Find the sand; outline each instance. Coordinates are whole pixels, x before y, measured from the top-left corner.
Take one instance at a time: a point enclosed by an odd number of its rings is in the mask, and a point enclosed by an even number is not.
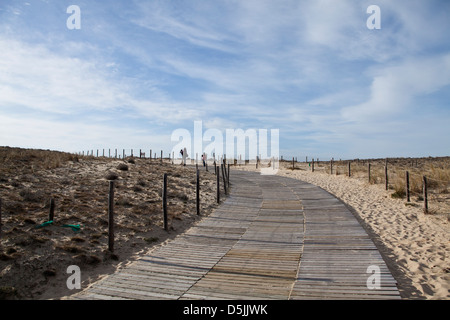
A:
[[[321,187],[346,203],[371,236],[382,254],[397,281],[402,297],[410,299],[450,299],[450,226],[447,219],[423,213],[421,205],[416,203],[406,204],[406,200],[391,198],[392,190],[386,191],[384,185],[373,184],[343,175],[332,175],[322,172],[312,172],[306,167],[300,170],[293,170],[285,168],[280,168],[276,174],[305,181]],[[253,170],[254,166],[244,166],[237,169],[246,170]]]
[[[54,157],[44,161],[37,156],[15,154],[9,157],[14,161],[0,161],[0,197],[3,201],[2,234],[0,241],[0,299],[57,299],[77,292],[66,287],[67,267],[76,264],[81,268],[82,289],[131,262],[139,255],[185,231],[202,217],[197,216],[195,210],[195,168],[137,158],[133,164],[123,160],[83,158],[54,163]],[[397,281],[402,297],[412,299],[449,299],[450,243],[450,229],[448,220],[431,215],[425,215],[419,204],[405,205],[405,200],[393,199],[390,195],[393,191],[385,191],[382,185],[372,185],[358,179],[317,172],[305,170],[279,169],[278,174],[312,183],[326,190],[345,202],[373,238]],[[116,237],[114,254],[107,251],[107,211],[108,173],[114,173],[119,177],[116,181]],[[202,216],[207,216],[216,206],[215,174],[201,170]],[[162,178],[164,173],[169,173],[169,233],[162,228],[161,199]],[[56,199],[55,224],[37,229],[48,217],[50,195]],[[81,224],[80,233],[61,226],[65,224]],[[231,168],[242,170],[255,170],[253,165]],[[117,169],[119,164],[126,164],[130,170],[124,171]]]
[[[128,161],[102,158],[96,159],[89,157],[53,163],[55,155],[43,166],[45,155],[31,156],[20,151],[24,154],[11,156],[12,161],[0,161],[0,197],[2,201],[2,233],[0,241],[0,299],[56,299],[78,292],[67,288],[66,282],[71,274],[66,271],[70,265],[79,265],[81,272],[81,289],[135,260],[137,256],[185,231],[197,221],[206,216],[217,206],[216,197],[215,174],[200,168],[201,216],[196,215],[195,189],[196,181],[195,167],[173,165],[167,161],[143,159],[135,159],[132,164]],[[108,185],[107,174],[117,174],[115,193],[115,232],[114,253],[108,252]],[[168,213],[169,231],[163,229],[162,201],[161,194],[164,173],[168,173]],[[55,223],[41,228],[36,228],[48,220],[50,196],[56,198]],[[80,225],[79,233],[63,225]],[[128,171],[117,169],[120,164],[128,166]]]

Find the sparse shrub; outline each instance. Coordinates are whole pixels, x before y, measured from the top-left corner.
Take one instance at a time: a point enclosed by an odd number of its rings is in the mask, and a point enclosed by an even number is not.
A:
[[[101,258],[97,257],[98,256],[92,255],[81,254],[76,256],[73,258],[84,264],[94,265],[99,263],[102,261]]]
[[[117,174],[113,172],[109,172],[107,173],[105,178],[108,180],[115,180],[119,178]]]
[[[39,202],[43,201],[44,197],[42,192],[38,191],[34,192],[27,188],[20,191],[19,194],[23,199],[24,201],[35,202]]]
[[[135,159],[133,158],[129,158],[128,161],[128,163],[135,164]]]
[[[119,170],[124,171],[128,171],[129,168],[128,165],[127,165],[123,163],[122,163],[118,165],[117,168]]]
[[[160,239],[157,237],[151,237],[149,238],[144,238],[144,242],[145,240],[147,243],[151,243],[156,242]]]
[[[81,253],[85,250],[82,248],[77,246],[71,245],[65,244],[67,245],[59,246],[58,248],[71,253]]]
[[[3,286],[1,287],[0,288],[0,300],[4,300],[12,297],[17,295],[18,294],[17,289],[11,286]]]
[[[53,269],[48,269],[44,271],[43,274],[45,277],[49,277],[56,276],[56,271]]]
[[[132,207],[133,205],[129,199],[125,198],[120,198],[122,199],[118,199],[115,203],[117,205],[127,207]]]
[[[392,199],[393,198],[400,199],[404,198],[406,194],[405,190],[396,190],[395,192],[391,194]]]
[[[144,180],[140,179],[139,181],[138,179],[138,185],[144,187],[148,186],[147,185],[147,184]]]

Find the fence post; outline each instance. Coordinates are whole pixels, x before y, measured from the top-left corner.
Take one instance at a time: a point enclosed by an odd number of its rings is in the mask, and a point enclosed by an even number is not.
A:
[[[161,164],[163,161],[163,150],[161,150]]]
[[[405,182],[406,188],[406,192],[407,202],[410,202],[410,186],[409,177],[409,173],[410,172],[406,171],[406,184]]]
[[[424,213],[428,213],[428,206],[427,189],[427,180],[425,176],[423,176],[423,190],[424,206]]]
[[[197,170],[196,173],[196,199],[197,215],[200,215],[200,187],[199,174],[199,170]]]
[[[163,177],[163,186],[162,197],[163,215],[163,222],[164,230],[167,231],[168,231],[167,212],[167,173],[165,173]]]
[[[351,161],[349,161],[348,164],[348,177],[351,177]]]
[[[54,219],[55,203],[55,201],[52,197],[50,200],[50,209],[49,214],[48,221],[53,221]]]
[[[388,168],[387,166],[388,162],[386,157],[385,166],[385,189],[388,190]]]
[[[224,158],[223,163],[223,167],[225,176],[228,180],[227,165],[226,160]],[[227,185],[228,187],[228,182]]]
[[[368,163],[368,181],[370,184],[371,178],[370,173],[371,165],[372,164]]]
[[[229,189],[230,186],[230,182],[229,178],[230,174],[230,165],[228,162],[227,167],[228,167],[227,172],[227,183]]]
[[[109,186],[108,207],[108,250],[112,252],[114,251],[114,181],[109,181]]]
[[[312,172],[314,172],[314,158],[312,158]]]
[[[217,192],[217,203],[220,203],[220,182],[219,171],[216,165],[216,163],[214,164],[215,166],[216,178],[217,182],[216,185],[217,187],[216,186]]]
[[[224,169],[224,166],[222,162],[221,166],[222,176],[223,177],[224,189],[225,194],[227,194],[227,188],[226,177]]]
[[[330,161],[330,174],[333,174],[333,157]]]

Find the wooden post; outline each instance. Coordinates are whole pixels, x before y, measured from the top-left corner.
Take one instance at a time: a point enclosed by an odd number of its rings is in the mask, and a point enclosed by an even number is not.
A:
[[[387,164],[387,160],[386,158],[385,167],[385,190],[388,190],[388,169]]]
[[[50,209],[49,214],[48,221],[53,221],[54,219],[55,203],[55,201],[52,197],[50,200]]]
[[[314,158],[312,158],[312,172],[314,172]]]
[[[292,169],[293,171],[295,167],[294,162],[294,156],[292,159]]]
[[[330,174],[333,174],[333,157],[330,161]]]
[[[163,161],[163,150],[161,150],[161,164]]]
[[[423,176],[423,190],[424,206],[424,213],[428,213],[428,206],[427,189],[427,180],[425,176]]]
[[[409,173],[410,172],[406,171],[406,184],[405,182],[406,188],[406,192],[407,202],[410,202],[410,186],[409,177]]]
[[[142,158],[142,150],[140,148],[139,158]]]
[[[133,157],[133,149],[131,149],[131,157]]]
[[[371,180],[371,171],[370,173],[371,169],[371,165],[372,164],[368,163],[368,181],[370,184]]]
[[[121,158],[125,159],[125,149],[123,149],[123,157]]]
[[[96,152],[96,156],[98,159],[98,148]]]
[[[349,160],[348,165],[348,177],[351,177],[351,163]]]
[[[230,186],[229,174],[230,176],[230,165],[228,162],[227,167],[228,167],[227,172],[227,178],[228,190]]]
[[[227,187],[226,176],[224,170],[224,166],[225,165],[221,164],[222,178],[223,176],[224,190],[225,194],[227,194]]]
[[[196,173],[196,201],[197,215],[200,215],[200,187],[199,174],[199,170],[197,170]]]
[[[217,170],[217,167],[215,162],[216,179],[217,181],[216,185],[217,193],[217,203],[220,203],[220,183],[219,170]]]
[[[152,158],[152,149],[150,149],[150,154],[149,152],[150,161]]]
[[[168,231],[167,212],[167,173],[164,174],[163,183],[163,192],[162,197],[163,215],[163,222],[164,230],[167,231]]]
[[[228,176],[227,165],[225,158],[223,161],[223,165],[225,176],[228,182],[228,178],[229,174]],[[229,185],[227,182],[227,186]]]
[[[112,252],[114,251],[114,181],[109,181],[109,186],[108,207],[108,250]]]

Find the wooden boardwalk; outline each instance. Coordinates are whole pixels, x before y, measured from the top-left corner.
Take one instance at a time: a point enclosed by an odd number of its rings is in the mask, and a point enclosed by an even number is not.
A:
[[[401,299],[395,281],[377,249],[365,231],[344,204],[330,194],[316,186],[301,181],[279,176],[263,176],[253,172],[231,171],[232,191],[230,197],[212,213],[186,232],[164,245],[158,246],[124,269],[97,282],[87,289],[67,298],[73,299],[283,299]],[[369,289],[367,282],[372,273],[366,273],[371,265],[379,269],[381,282],[379,289]]]

